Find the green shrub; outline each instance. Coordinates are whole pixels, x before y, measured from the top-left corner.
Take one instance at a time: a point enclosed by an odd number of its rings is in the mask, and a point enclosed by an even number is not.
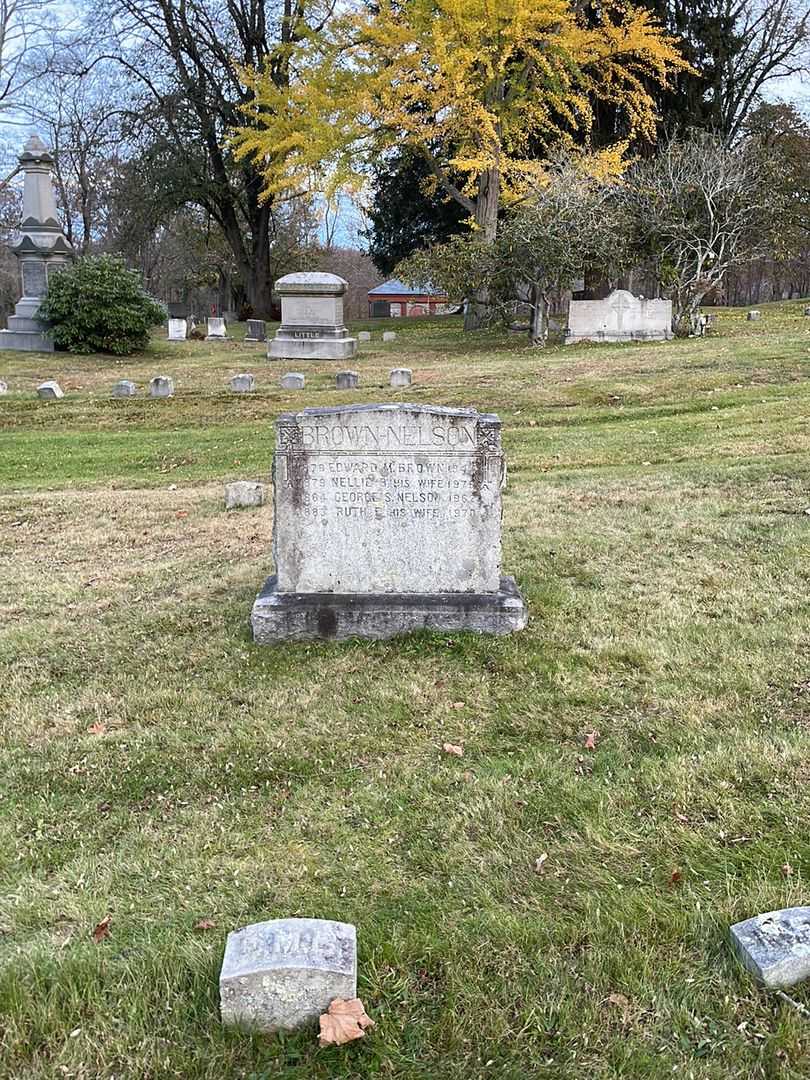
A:
[[[75,263],[49,278],[47,294],[39,309],[38,318],[52,334],[57,347],[76,353],[104,352],[119,355],[126,355],[147,346],[151,327],[163,322],[166,317],[166,309],[146,293],[139,273],[126,267],[122,259],[108,255],[82,257]]]

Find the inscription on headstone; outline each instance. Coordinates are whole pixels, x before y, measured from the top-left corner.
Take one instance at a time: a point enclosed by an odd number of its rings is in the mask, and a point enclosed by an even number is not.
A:
[[[255,639],[267,642],[281,637],[348,636],[384,637],[425,625],[505,634],[525,625],[525,608],[512,578],[501,578],[501,492],[504,476],[498,417],[466,409],[393,404],[304,410],[278,417],[274,473],[274,550],[277,571],[254,606],[253,623]]]
[[[43,297],[47,290],[47,276],[45,263],[41,261],[25,260],[21,261],[23,297]]]
[[[766,986],[774,988],[788,988],[810,976],[810,907],[793,907],[761,914],[733,925],[730,931],[733,946],[744,965]]]
[[[356,997],[357,962],[356,957],[356,931],[354,925],[326,920],[289,918],[250,925],[229,934],[220,976],[221,1011],[223,1022],[243,1025],[264,1032],[294,1029],[317,1019],[336,997],[347,999]]]

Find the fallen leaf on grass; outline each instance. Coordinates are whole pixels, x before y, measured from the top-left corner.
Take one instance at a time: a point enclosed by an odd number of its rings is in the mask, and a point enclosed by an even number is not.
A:
[[[622,1010],[622,1022],[626,1024],[629,1017],[631,1005],[630,1000],[624,995],[620,993],[611,993],[608,997],[607,1001],[612,1005]]]
[[[96,722],[89,726],[87,730],[88,733],[94,735],[102,735],[106,733],[106,724],[103,722]]]
[[[597,731],[593,731],[585,734],[585,739],[584,748],[592,750],[596,749],[596,741],[600,733]]]
[[[455,701],[457,702],[452,702],[450,707],[454,709],[461,709],[465,707],[465,702],[461,701]]]
[[[194,930],[199,931],[203,931],[215,928],[217,923],[210,919],[201,919],[194,925]]]
[[[179,518],[184,518],[188,516],[188,511],[182,511],[182,510],[176,512],[176,517]]]
[[[442,746],[444,753],[460,757],[463,756],[464,751],[462,746],[446,742]]]
[[[373,1027],[375,1022],[366,1014],[362,1001],[358,998],[347,1000],[336,998],[329,1006],[328,1011],[320,1016],[319,1021],[320,1026],[319,1043],[321,1047],[329,1045],[341,1045],[364,1036],[366,1028]]]
[[[548,858],[548,853],[544,851],[535,861],[534,868],[534,872],[538,874],[543,873],[544,865]]]
[[[671,886],[678,884],[682,881],[682,874],[681,869],[677,868],[672,871],[669,878],[668,883]]]
[[[99,943],[110,935],[110,931],[111,919],[111,915],[107,914],[96,926],[92,932],[92,937],[95,943]]]

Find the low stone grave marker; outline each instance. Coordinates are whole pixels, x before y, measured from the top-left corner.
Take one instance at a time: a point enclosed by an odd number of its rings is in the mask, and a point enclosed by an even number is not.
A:
[[[54,380],[49,380],[44,382],[37,387],[37,393],[40,399],[47,400],[51,400],[63,398],[64,394],[59,384]]]
[[[232,391],[240,393],[251,392],[255,390],[255,379],[252,373],[242,373],[233,376],[230,380],[230,387]]]
[[[571,344],[582,341],[607,342],[612,343],[639,340],[668,340],[672,338],[672,304],[670,300],[638,298],[627,290],[618,289],[602,300],[570,300],[569,305],[565,344]]]
[[[810,316],[810,306],[806,306],[804,309],[804,316],[806,317]]]
[[[761,318],[761,312],[758,310],[752,310],[747,313],[747,321],[759,321]]]
[[[305,377],[302,373],[288,372],[281,376],[280,381],[281,387],[287,389],[303,389],[305,385]]]
[[[149,384],[150,396],[154,398],[167,398],[173,396],[174,392],[174,387],[173,378],[166,376],[156,376],[151,379]]]
[[[397,336],[396,332],[392,331],[384,331],[382,335],[382,339],[384,343],[389,343],[395,341]]]
[[[354,371],[345,371],[336,374],[336,389],[353,389],[358,387],[359,383],[359,373]]]
[[[0,395],[5,395],[8,391],[8,386],[6,382],[0,379]]]
[[[266,341],[266,324],[264,320],[247,319],[247,329],[245,341],[253,343]]]
[[[244,507],[255,507],[265,505],[265,489],[262,483],[250,481],[234,481],[225,485],[225,510]]]
[[[185,318],[170,318],[168,321],[168,340],[173,341],[182,341],[186,340],[188,327],[187,322]]]
[[[112,387],[112,396],[117,397],[131,397],[137,395],[137,388],[135,382],[128,380],[120,380]]]
[[[405,368],[395,368],[390,371],[389,376],[390,387],[401,388],[410,386],[412,382],[412,373],[411,369]]]
[[[227,1024],[235,1024],[266,1033],[295,1029],[317,1020],[335,998],[352,999],[356,997],[357,968],[356,929],[352,924],[312,918],[288,918],[249,925],[228,935],[219,983],[222,1021]]]
[[[371,341],[372,336],[370,332],[366,331],[359,331],[357,335],[358,341],[363,342],[367,342]]]
[[[252,608],[253,639],[259,643],[316,638],[385,638],[418,629],[506,634],[523,628],[527,618],[523,599],[513,579],[501,575],[501,492],[505,475],[498,417],[473,410],[401,404],[307,408],[278,417],[273,465],[274,499],[273,550],[276,568]]]
[[[207,333],[206,340],[225,340],[227,337],[226,323],[223,317],[207,318]]]
[[[772,988],[788,988],[810,976],[810,907],[791,907],[761,914],[733,925],[730,929],[732,944],[742,963],[764,986]]]

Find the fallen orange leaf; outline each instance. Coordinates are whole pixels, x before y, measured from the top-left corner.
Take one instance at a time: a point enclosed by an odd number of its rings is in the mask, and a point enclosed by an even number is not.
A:
[[[92,937],[95,943],[99,943],[110,935],[111,915],[108,914],[98,923],[92,932]]]
[[[682,873],[680,869],[676,868],[672,872],[669,879],[669,884],[674,885],[680,883],[682,879]]]
[[[446,754],[460,757],[463,756],[464,751],[462,746],[446,742],[441,747]]]
[[[198,931],[203,931],[211,929],[216,927],[216,923],[210,919],[202,919],[195,924],[194,929]]]
[[[96,722],[89,726],[87,730],[89,734],[98,735],[102,735],[106,733],[106,724],[103,722]]]
[[[321,1015],[319,1019],[320,1029],[319,1046],[341,1045],[364,1036],[366,1028],[373,1027],[375,1022],[366,1014],[362,1001],[358,998],[347,1000],[337,998],[331,1002],[326,1013]]]
[[[584,748],[592,750],[596,749],[596,740],[599,736],[599,731],[594,731],[589,733],[586,733],[585,738]]]

